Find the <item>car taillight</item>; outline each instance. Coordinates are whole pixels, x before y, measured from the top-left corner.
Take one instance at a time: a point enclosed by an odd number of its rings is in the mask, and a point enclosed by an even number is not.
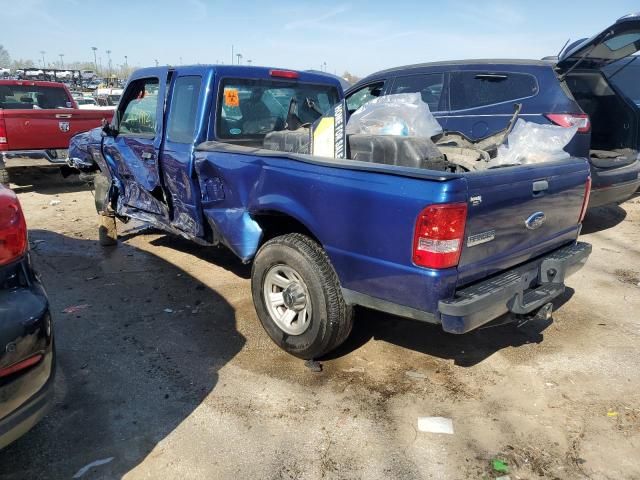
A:
[[[2,118],[0,118],[0,150],[3,150],[7,148],[7,142],[8,144],[7,135],[5,120]]]
[[[413,245],[413,263],[419,266],[438,269],[456,266],[459,262],[464,235],[467,212],[467,203],[456,203],[454,204],[441,204],[429,206],[420,212],[416,222]]]
[[[586,133],[590,131],[591,126],[589,116],[585,114],[551,113],[545,115],[550,121],[557,125],[564,127],[578,127],[578,133]]]
[[[592,180],[589,175],[585,184],[584,198],[580,214],[578,223],[582,223],[586,214],[588,206],[592,184]]]
[[[0,189],[0,265],[4,265],[16,260],[25,254],[28,244],[26,223],[16,195],[10,190],[6,189]]]
[[[42,354],[36,354],[26,359],[16,363],[8,367],[2,368],[0,370],[0,378],[8,376],[25,369],[30,367],[38,363],[42,360],[43,356]]]

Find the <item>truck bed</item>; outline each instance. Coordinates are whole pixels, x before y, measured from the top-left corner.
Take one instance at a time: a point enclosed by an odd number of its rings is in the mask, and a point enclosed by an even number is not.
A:
[[[398,304],[423,313],[423,321],[436,314],[439,299],[452,298],[458,288],[530,260],[576,240],[589,167],[586,159],[572,158],[542,165],[509,167],[478,172],[454,173],[272,151],[216,142],[207,142],[199,145],[196,152],[195,169],[203,196],[203,211],[210,224],[216,225],[224,243],[246,262],[255,254],[261,235],[260,218],[271,215],[288,215],[300,222],[323,246],[329,255],[345,289],[393,304]],[[412,264],[411,248],[416,218],[425,206],[434,203],[469,203],[464,245],[458,267],[439,270],[426,269]],[[526,220],[535,212],[544,212],[547,220],[539,229],[528,229]]]

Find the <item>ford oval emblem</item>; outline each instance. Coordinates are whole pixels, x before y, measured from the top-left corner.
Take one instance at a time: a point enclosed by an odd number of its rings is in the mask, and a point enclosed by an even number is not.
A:
[[[526,219],[525,224],[528,229],[533,230],[537,229],[544,224],[546,220],[546,215],[542,212],[535,212],[530,217]]]

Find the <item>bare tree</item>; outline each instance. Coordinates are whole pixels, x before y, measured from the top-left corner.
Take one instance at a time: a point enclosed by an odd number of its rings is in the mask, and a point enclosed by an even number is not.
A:
[[[24,68],[31,68],[35,67],[35,63],[30,59],[17,59],[12,62],[12,67],[15,71],[15,69]]]
[[[353,84],[357,83],[360,79],[360,78],[356,76],[351,74],[349,71],[345,71],[342,75],[342,77],[350,83]]]
[[[11,63],[11,58],[8,51],[1,45],[0,46],[0,67],[9,67]]]

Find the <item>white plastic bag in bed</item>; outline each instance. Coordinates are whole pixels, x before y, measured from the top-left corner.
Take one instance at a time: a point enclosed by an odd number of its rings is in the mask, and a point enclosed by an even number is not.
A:
[[[442,128],[430,111],[428,105],[422,99],[420,93],[405,93],[379,97],[363,105],[351,115],[346,127],[346,134],[392,135],[425,137],[430,138],[442,132]]]
[[[552,125],[539,124],[518,119],[513,129],[508,136],[508,145],[501,145],[498,149],[497,157],[491,161],[491,167],[509,165],[540,163],[563,159],[570,156],[564,149],[577,132],[578,127],[564,127]]]

